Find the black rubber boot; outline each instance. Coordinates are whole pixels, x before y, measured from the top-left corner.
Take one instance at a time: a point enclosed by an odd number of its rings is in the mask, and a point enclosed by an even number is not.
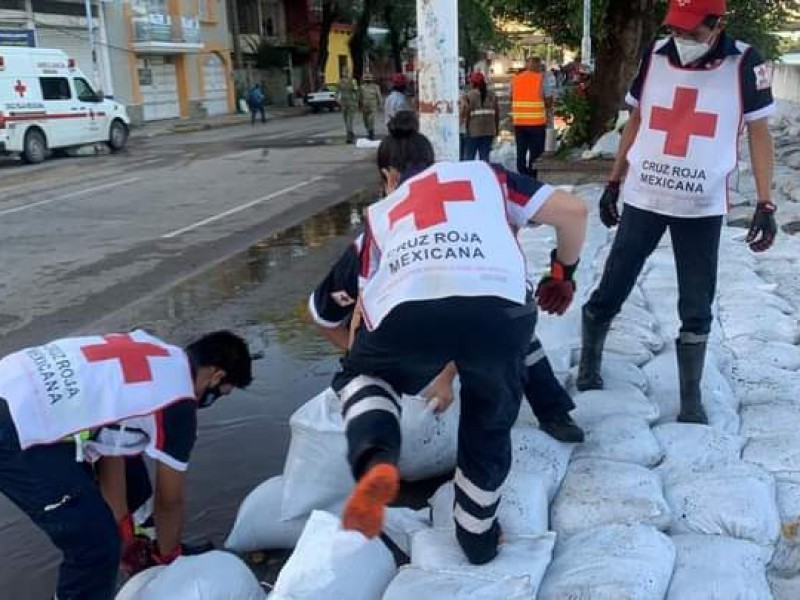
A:
[[[540,430],[546,433],[551,437],[561,442],[568,443],[583,443],[585,436],[584,432],[575,422],[568,413],[564,413],[545,418],[540,419]]]
[[[584,305],[582,312],[582,345],[579,369],[576,386],[579,391],[597,390],[602,389],[604,384],[601,374],[602,353],[606,338],[611,322],[600,322],[595,319]]]
[[[701,383],[707,344],[705,341],[690,343],[678,339],[676,345],[680,387],[680,412],[676,421],[684,423],[708,424],[708,419],[702,404],[701,393]]]

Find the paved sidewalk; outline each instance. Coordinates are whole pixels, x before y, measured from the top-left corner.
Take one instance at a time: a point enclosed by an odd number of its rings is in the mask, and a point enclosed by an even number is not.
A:
[[[151,122],[131,127],[131,138],[147,138],[180,133],[188,133],[239,125],[250,123],[250,114],[235,113],[231,114],[199,118],[185,118]],[[303,116],[307,111],[307,107],[277,107],[271,108],[267,107],[266,113],[269,120]]]

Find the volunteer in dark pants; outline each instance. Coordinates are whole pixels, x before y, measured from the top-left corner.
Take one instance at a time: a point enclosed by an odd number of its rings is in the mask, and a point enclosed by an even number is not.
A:
[[[248,385],[251,379],[250,357],[245,341],[226,331],[206,335],[182,350],[139,330],[131,333],[59,339],[39,347],[23,349],[0,360],[0,466],[0,491],[29,516],[63,554],[57,589],[58,600],[110,600],[114,595],[119,566],[130,567],[168,564],[181,554],[180,537],[184,514],[184,474],[196,434],[196,411],[236,388]],[[127,503],[124,456],[144,451],[157,461],[155,504],[157,543],[144,548],[136,538]],[[87,462],[97,462],[97,482]]]
[[[720,233],[727,207],[727,177],[737,165],[738,136],[743,122],[748,130],[752,164],[758,199],[747,241],[754,252],[766,251],[772,244],[777,231],[772,200],[773,145],[767,122],[774,109],[770,85],[770,69],[753,48],[728,36],[724,30],[725,0],[671,0],[666,22],[673,35],[652,45],[646,52],[627,99],[634,108],[623,135],[618,156],[600,203],[601,220],[609,227],[620,224],[600,284],[583,309],[583,342],[577,387],[582,390],[603,388],[600,372],[603,345],[611,323],[631,291],[640,272],[666,230],[670,232],[676,264],[679,296],[678,309],[682,324],[676,344],[680,384],[680,422],[707,423],[700,390],[716,285]],[[617,206],[621,190],[625,208],[620,219]],[[627,169],[628,175],[622,188],[620,183]]]
[[[358,295],[358,277],[363,236],[359,236],[346,250],[309,297],[309,314],[323,335],[341,350],[348,350],[350,343],[350,325]],[[525,371],[523,381],[524,393],[540,425],[540,429],[555,439],[566,443],[581,443],[584,439],[584,432],[572,419],[569,414],[575,407],[570,396],[556,377],[540,341],[534,332],[528,344],[525,360]],[[449,364],[421,394],[435,404],[437,413],[446,410],[454,399],[453,382],[458,371]],[[532,195],[538,186],[532,179],[512,174],[506,184],[513,193]],[[533,302],[533,289],[529,289],[528,302]]]
[[[343,509],[343,526],[373,537],[380,533],[386,505],[395,498],[400,480],[396,465],[401,444],[399,393],[417,393],[450,362],[454,362],[462,381],[455,510],[456,536],[468,559],[477,565],[495,558],[501,529],[495,516],[511,460],[510,430],[519,410],[524,353],[534,325],[532,309],[525,305],[526,287],[524,260],[509,225],[519,227],[533,220],[556,227],[559,247],[553,254],[551,271],[536,288],[539,304],[547,311],[564,312],[574,293],[573,275],[584,239],[586,209],[581,199],[541,184],[531,198],[510,196],[493,169],[483,162],[434,163],[432,145],[418,130],[412,115],[409,124],[396,117],[390,137],[379,148],[378,163],[390,196],[368,208],[368,224],[360,261],[362,282],[357,311],[362,323],[332,385],[341,398],[348,445],[348,458],[358,483]]]
[[[547,83],[541,59],[537,57],[531,57],[526,60],[526,69],[514,76],[511,85],[512,111],[511,115],[515,133],[517,173],[536,178],[538,173],[534,166],[539,157],[544,153],[546,141],[547,110],[552,104],[552,92]]]

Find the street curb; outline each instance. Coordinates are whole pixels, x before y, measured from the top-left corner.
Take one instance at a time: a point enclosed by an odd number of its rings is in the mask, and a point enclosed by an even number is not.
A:
[[[170,127],[148,133],[145,131],[147,126],[135,126],[131,128],[131,138],[153,138],[169,135],[193,133],[203,131],[207,131],[242,125],[250,123],[248,115],[242,115],[242,119],[216,122],[184,123],[177,123]],[[281,114],[270,116],[267,121],[281,120],[305,116],[307,112],[293,112],[295,113]]]

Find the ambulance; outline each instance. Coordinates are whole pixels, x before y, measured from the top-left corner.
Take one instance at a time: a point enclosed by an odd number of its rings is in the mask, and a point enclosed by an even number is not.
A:
[[[76,66],[75,62],[61,50],[51,49],[0,46],[0,154],[7,153],[19,154],[26,163],[38,163],[44,161],[52,150],[64,150],[87,144],[106,143],[113,152],[125,148],[128,137],[130,121],[124,106],[108,99],[94,91],[88,79]]]

